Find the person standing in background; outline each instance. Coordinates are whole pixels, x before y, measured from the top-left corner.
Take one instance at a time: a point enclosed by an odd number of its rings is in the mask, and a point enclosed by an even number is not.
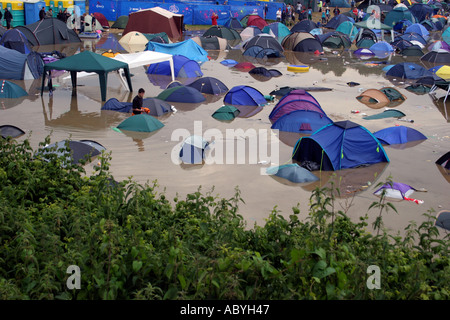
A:
[[[278,8],[277,12],[276,13],[276,20],[277,22],[281,22],[282,15],[281,8]]]
[[[267,17],[268,10],[268,6],[269,5],[265,4],[264,9],[264,19],[268,18]]]
[[[11,28],[11,22],[13,19],[13,17],[11,13],[8,9],[9,8],[5,8],[4,14],[4,18],[6,22],[6,26],[8,30],[9,29]]]
[[[42,7],[42,8],[39,12],[39,19],[42,20],[44,19],[46,15],[45,8],[46,7]]]
[[[214,11],[211,17],[212,23],[213,26],[217,26],[217,22],[218,16]]]

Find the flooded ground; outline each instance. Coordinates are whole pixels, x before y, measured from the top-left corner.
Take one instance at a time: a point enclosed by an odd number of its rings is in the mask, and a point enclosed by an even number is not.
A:
[[[339,171],[334,178],[331,172],[316,173],[322,180],[312,184],[295,184],[260,173],[277,157],[269,158],[271,148],[279,144],[279,164],[290,163],[293,147],[300,136],[272,131],[268,116],[278,99],[257,110],[244,107],[241,115],[231,122],[220,122],[210,116],[223,105],[223,96],[207,97],[207,102],[200,104],[173,104],[178,111],[160,119],[166,126],[150,134],[124,134],[113,130],[128,114],[100,110],[102,106],[98,77],[79,78],[77,92],[73,97],[68,74],[62,74],[52,82],[57,86],[52,96],[47,92],[40,96],[41,81],[13,81],[22,85],[30,94],[28,98],[2,102],[0,109],[0,124],[12,124],[30,133],[33,148],[50,133],[53,142],[68,138],[94,140],[105,146],[112,155],[111,170],[117,181],[131,176],[140,183],[157,180],[160,192],[165,192],[169,198],[194,192],[200,187],[205,192],[213,190],[213,194],[228,198],[234,195],[235,186],[240,188],[245,203],[240,206],[240,214],[247,220],[249,228],[256,223],[262,225],[274,208],[287,218],[292,212],[291,208],[298,205],[303,217],[307,217],[311,192],[316,186],[323,186],[333,179],[342,194],[336,206],[355,218],[366,214],[371,203],[379,199],[373,194],[375,185],[391,176],[394,181],[408,184],[418,189],[425,188],[428,192],[416,192],[411,196],[425,201],[421,206],[409,201],[394,202],[398,212],[385,215],[385,224],[390,230],[402,232],[410,221],[424,221],[423,213],[430,209],[438,210],[450,208],[449,177],[436,166],[435,161],[450,149],[449,107],[444,108],[442,99],[435,101],[428,95],[417,95],[404,89],[405,84],[386,79],[382,70],[385,64],[405,61],[403,57],[395,56],[385,59],[358,60],[350,52],[329,52],[319,58],[286,53],[286,58],[268,62],[262,65],[282,72],[283,76],[263,81],[254,78],[249,74],[220,64],[223,59],[244,60],[239,49],[226,52],[210,52],[211,60],[202,64],[201,69],[204,75],[218,78],[229,88],[239,85],[250,85],[267,96],[272,90],[286,86],[325,87],[333,90],[310,92],[333,121],[348,119],[362,125],[372,132],[395,125],[411,126],[429,138],[419,144],[407,145],[402,148],[385,146],[390,162],[367,167]],[[211,132],[217,146],[234,143],[237,149],[239,144],[252,139],[265,142],[263,132],[268,133],[268,153],[260,149],[256,158],[249,154],[248,143],[245,155],[229,155],[228,162],[223,164],[186,165],[174,163],[181,141],[180,128],[192,134]],[[373,120],[362,120],[363,114],[371,115],[383,111],[360,103],[356,98],[363,90],[395,85],[407,100],[396,107],[415,122],[409,123],[392,118]],[[131,101],[140,86],[146,90],[146,97],[156,97],[170,81],[165,77],[149,77],[142,68],[131,69],[134,93],[127,92],[114,74],[109,74],[107,98],[116,98],[120,101]],[[80,46],[70,45],[60,49],[71,55],[81,48],[105,52],[90,39]],[[289,64],[311,64],[308,73],[294,73],[286,70]],[[227,136],[227,129],[242,130],[248,136]],[[371,209],[369,216],[371,222],[378,213]],[[220,150],[216,150],[211,156],[219,160]],[[358,82],[359,86],[351,87],[346,84],[351,81]],[[445,91],[438,89],[437,97],[443,97]],[[85,169],[91,173],[93,164],[88,164]],[[353,109],[361,110],[358,114],[351,114]],[[114,33],[105,36],[120,38]],[[40,48],[40,52],[55,48]],[[407,60],[418,62],[419,58]]]

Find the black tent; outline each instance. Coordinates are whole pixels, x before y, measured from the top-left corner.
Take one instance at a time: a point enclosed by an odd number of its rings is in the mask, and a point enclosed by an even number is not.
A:
[[[71,43],[82,42],[78,35],[74,30],[68,28],[66,24],[60,20],[55,18],[46,19],[40,20],[34,23],[23,26],[15,27],[23,33],[32,44],[34,46],[47,45],[58,44]]]

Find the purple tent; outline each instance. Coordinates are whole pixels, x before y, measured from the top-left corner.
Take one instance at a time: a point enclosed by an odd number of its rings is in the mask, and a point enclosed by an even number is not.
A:
[[[398,199],[402,199],[415,202],[415,203],[420,204],[424,202],[421,200],[414,199],[409,197],[413,192],[417,190],[409,185],[401,183],[395,182],[391,182],[393,183],[387,183],[382,186],[374,192],[375,195],[380,196],[382,195],[383,191],[385,192],[384,196],[388,198]]]
[[[301,89],[297,90],[297,89],[291,91],[282,98],[279,101],[275,106],[269,116],[272,123],[276,121],[281,117],[292,112],[300,110],[315,111],[321,114],[326,115],[319,103],[313,96],[306,91]]]

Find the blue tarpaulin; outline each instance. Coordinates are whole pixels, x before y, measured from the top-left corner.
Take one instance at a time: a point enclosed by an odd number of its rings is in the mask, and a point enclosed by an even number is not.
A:
[[[189,39],[184,41],[176,43],[166,44],[158,43],[149,41],[146,46],[146,50],[160,52],[169,54],[174,55],[182,55],[192,60],[199,61],[208,61],[208,53],[192,39]]]

